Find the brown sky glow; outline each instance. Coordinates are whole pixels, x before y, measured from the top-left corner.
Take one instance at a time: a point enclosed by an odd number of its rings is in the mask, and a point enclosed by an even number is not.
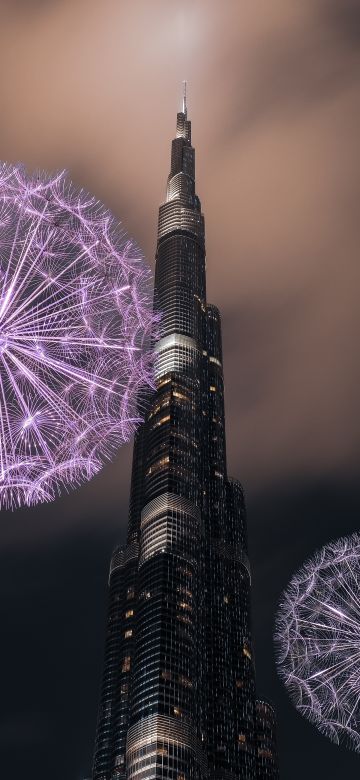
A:
[[[223,319],[229,462],[230,471],[239,474],[250,492],[265,483],[298,474],[311,475],[354,469],[359,449],[358,406],[359,261],[358,176],[360,8],[356,2],[328,0],[274,0],[271,4],[255,0],[203,0],[165,1],[75,0],[44,2],[1,2],[0,60],[2,108],[0,135],[1,158],[11,161],[23,161],[31,168],[68,169],[72,178],[110,206],[153,263],[158,205],[163,196],[183,77],[189,80],[189,108],[197,154],[197,186],[207,221],[208,298],[221,308]]]

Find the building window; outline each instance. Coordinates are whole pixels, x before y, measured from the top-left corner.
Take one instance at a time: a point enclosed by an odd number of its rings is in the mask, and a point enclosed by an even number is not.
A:
[[[190,397],[178,391],[173,391],[173,396],[176,398],[178,398],[187,402],[190,402]]]
[[[189,597],[190,598],[192,598],[192,593],[190,590],[183,586],[178,586],[176,590],[178,591],[176,592],[182,593]]]
[[[158,389],[165,385],[170,383],[171,381],[171,379],[165,379],[161,381],[157,384],[157,387]]]
[[[273,753],[270,750],[266,749],[259,749],[258,752],[259,757],[270,759],[274,758],[273,757]]]
[[[185,610],[192,611],[192,606],[189,604],[185,602],[178,602],[177,606]]]
[[[131,638],[133,634],[133,633],[132,629],[129,629],[125,631],[125,639]]]
[[[151,467],[149,467],[146,473],[146,477],[160,470],[169,463],[169,456],[164,456],[164,457],[155,462]]]
[[[245,656],[250,660],[252,659],[252,655],[250,650],[247,645],[244,645],[243,648],[243,652],[244,656]]]
[[[183,623],[187,624],[191,624],[192,622],[190,618],[188,616],[184,615],[177,614],[177,620]]]
[[[129,618],[133,616],[134,612],[134,610],[132,609],[130,609],[126,611],[125,616],[127,618]]]
[[[188,688],[192,688],[192,684],[191,680],[187,677],[183,675],[179,675],[179,683]]]
[[[160,426],[166,422],[167,422],[171,419],[170,415],[166,415],[166,416],[157,421],[154,425],[154,427],[156,427]]]
[[[221,363],[217,358],[213,356],[209,356],[209,361],[216,364],[217,366],[221,367]]]
[[[123,658],[122,668],[122,672],[126,672],[130,671],[131,661],[131,657],[129,656],[125,656],[124,660]]]

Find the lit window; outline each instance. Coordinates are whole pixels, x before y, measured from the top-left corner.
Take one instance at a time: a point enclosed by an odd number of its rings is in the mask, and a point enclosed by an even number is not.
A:
[[[178,586],[177,588],[177,592],[182,593],[189,597],[190,598],[192,598],[192,593],[190,590],[183,586]]]
[[[216,392],[216,387],[214,385],[210,385],[210,392]]]
[[[161,403],[159,403],[155,406],[153,408],[149,413],[148,417],[150,419],[158,412],[163,408],[169,406],[170,404],[171,397],[169,393],[168,393],[162,398]]]
[[[129,629],[125,631],[125,635],[124,635],[126,639],[132,637],[133,633],[132,629]]]
[[[185,575],[189,577],[192,577],[192,571],[182,566],[178,566],[177,568],[177,572],[178,572]]]
[[[188,688],[192,688],[192,681],[187,677],[183,675],[179,675],[179,683],[183,685]]]
[[[133,587],[128,587],[127,590],[127,600],[134,598],[135,592]]]
[[[177,615],[177,620],[179,620],[179,621],[187,624],[191,624],[192,621],[191,620],[188,616],[184,615]]]
[[[240,679],[236,679],[235,685],[236,683],[236,688],[241,689],[244,687],[244,681]]]
[[[239,743],[245,743],[246,741],[246,735],[244,734],[240,734],[239,733],[238,738]]]
[[[173,396],[182,400],[189,402],[190,400],[190,398],[186,395],[178,391],[173,390]]]
[[[159,420],[155,423],[154,427],[156,427],[160,426],[166,422],[167,422],[171,419],[170,415],[167,415]]]
[[[171,379],[165,379],[161,381],[157,384],[157,387],[158,389],[165,385],[170,383],[171,381]]]
[[[250,660],[252,659],[252,655],[250,650],[249,649],[246,645],[244,645],[243,650],[243,654]]]
[[[160,470],[166,465],[169,463],[169,456],[165,456],[157,461],[147,470],[146,475],[147,476],[152,475],[150,474],[155,473]]]
[[[134,612],[134,610],[132,609],[130,609],[126,611],[125,616],[127,618],[129,618],[133,616]]]
[[[213,356],[209,356],[209,358],[210,362],[214,363],[220,367],[221,367],[221,363],[217,358]]]
[[[178,602],[178,606],[183,609],[190,611],[192,611],[192,606],[185,602]]]
[[[122,672],[127,672],[130,670],[131,662],[131,657],[129,656],[125,656],[125,657],[123,660],[122,668]]]
[[[229,596],[227,595],[225,595],[223,600],[225,604],[229,604]]]

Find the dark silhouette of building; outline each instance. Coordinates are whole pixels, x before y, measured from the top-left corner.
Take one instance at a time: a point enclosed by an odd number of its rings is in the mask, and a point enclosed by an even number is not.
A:
[[[279,774],[277,753],[276,724],[276,715],[273,706],[266,700],[260,699],[256,701],[256,730],[257,748],[258,770],[257,776],[258,780],[278,780]]]
[[[183,109],[177,116],[177,133],[172,143],[171,166],[165,202],[160,206],[155,278],[155,306],[162,314],[159,337],[156,343],[156,391],[148,401],[146,418],[135,438],[127,543],[124,549],[115,549],[110,566],[108,619],[104,671],[94,759],[93,780],[253,780],[257,777],[256,696],[250,616],[250,572],[248,560],[245,503],[240,483],[227,477],[226,462],[223,375],[220,312],[206,301],[204,218],[195,188],[195,154],[191,142],[191,124],[188,119],[185,92]]]

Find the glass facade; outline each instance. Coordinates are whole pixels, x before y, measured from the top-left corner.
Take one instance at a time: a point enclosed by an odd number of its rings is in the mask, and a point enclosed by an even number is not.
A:
[[[185,106],[177,116],[176,138],[172,141],[171,166],[165,202],[160,206],[156,262],[154,303],[161,313],[160,333],[156,345],[156,390],[148,401],[146,418],[135,438],[127,543],[124,549],[114,550],[109,574],[109,605],[104,670],[94,758],[93,780],[253,780],[271,775],[258,775],[258,753],[255,679],[250,616],[250,568],[248,563],[245,502],[241,485],[227,476],[220,314],[215,306],[206,303],[204,218],[195,188],[195,153],[191,143],[191,126]]]

